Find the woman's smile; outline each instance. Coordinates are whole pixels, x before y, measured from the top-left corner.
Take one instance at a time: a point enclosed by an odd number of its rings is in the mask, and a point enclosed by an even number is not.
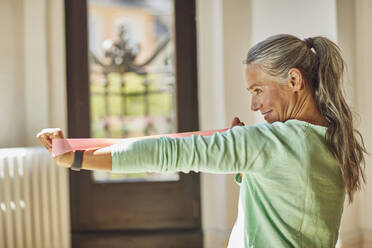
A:
[[[265,121],[273,111],[274,110],[269,110],[271,111],[268,111],[264,113],[261,114],[264,115]]]

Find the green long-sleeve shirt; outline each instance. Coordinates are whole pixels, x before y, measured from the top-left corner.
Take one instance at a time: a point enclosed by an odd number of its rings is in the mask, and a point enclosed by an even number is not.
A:
[[[338,237],[338,233],[345,195],[345,188],[340,168],[338,163],[329,152],[325,143],[325,136],[326,128],[297,120],[289,120],[285,122],[276,122],[272,124],[262,124],[251,126],[235,127],[223,133],[217,133],[210,137],[196,136],[185,138],[166,138],[143,140],[125,144],[116,145],[112,147],[113,171],[129,173],[134,172],[167,172],[188,171],[215,173],[236,173],[236,180],[240,187],[238,216],[231,234],[228,247],[235,248],[246,248],[317,247],[334,247]]]

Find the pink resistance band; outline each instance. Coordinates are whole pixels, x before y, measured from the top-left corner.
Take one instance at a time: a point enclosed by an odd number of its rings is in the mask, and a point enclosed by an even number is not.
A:
[[[179,138],[188,137],[194,135],[211,136],[215,133],[219,133],[227,131],[229,128],[224,129],[212,130],[203,131],[189,132],[170,134],[157,135],[137,137],[133,138],[120,139],[94,138],[85,138],[81,139],[77,138],[67,139],[52,139],[52,152],[53,156],[57,156],[69,152],[79,150],[94,150],[104,148],[116,144],[118,144],[130,141],[131,142],[139,140],[154,138],[166,137],[175,138]]]

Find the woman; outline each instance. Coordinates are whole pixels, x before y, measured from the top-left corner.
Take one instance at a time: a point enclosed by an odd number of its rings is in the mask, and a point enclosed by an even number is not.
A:
[[[177,139],[165,138],[138,141],[128,145],[112,145],[111,154],[96,155],[91,151],[84,154],[82,165],[84,169],[110,170],[127,173],[147,171],[151,172],[200,171],[212,173],[236,173],[236,180],[240,185],[239,210],[237,219],[230,237],[229,247],[266,247],[270,248],[285,247],[334,247],[337,240],[340,221],[346,191],[351,203],[354,194],[365,183],[364,170],[364,153],[366,152],[361,135],[353,126],[352,114],[343,96],[341,85],[344,64],[338,46],[324,37],[315,37],[302,40],[290,35],[275,35],[257,44],[249,52],[246,61],[246,79],[247,89],[253,94],[251,107],[252,111],[260,111],[268,123],[245,127],[238,118],[234,119],[232,128],[223,133],[217,133],[209,137],[195,136]],[[38,136],[43,145],[50,150],[52,138],[63,137],[61,132],[51,132],[45,131]],[[70,167],[74,159],[73,152],[55,158],[56,163],[61,166]]]

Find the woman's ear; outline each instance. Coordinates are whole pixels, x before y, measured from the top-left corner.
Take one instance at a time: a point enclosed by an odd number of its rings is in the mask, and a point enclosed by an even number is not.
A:
[[[296,68],[291,68],[288,72],[288,82],[289,86],[292,90],[296,92],[304,89],[304,78],[300,70]]]

